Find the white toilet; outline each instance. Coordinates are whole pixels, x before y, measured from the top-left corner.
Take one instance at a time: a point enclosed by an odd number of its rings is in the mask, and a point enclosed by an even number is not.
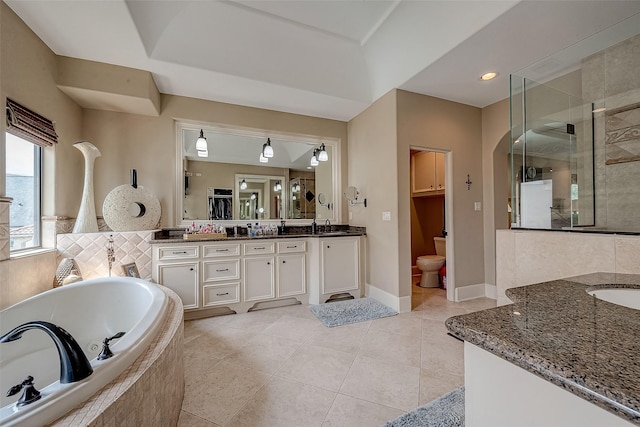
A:
[[[444,265],[446,258],[446,238],[442,237],[434,237],[434,242],[437,255],[431,255],[419,256],[417,259],[417,266],[422,272],[421,280],[418,286],[430,288],[440,287],[438,276],[439,271]]]

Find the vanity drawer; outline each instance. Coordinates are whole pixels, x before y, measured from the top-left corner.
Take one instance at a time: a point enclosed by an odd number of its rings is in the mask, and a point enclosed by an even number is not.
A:
[[[160,247],[158,250],[158,259],[161,260],[184,259],[185,258],[198,258],[198,246],[170,246],[168,247]]]
[[[244,255],[265,254],[269,254],[274,253],[274,246],[275,248],[274,242],[257,242],[253,243],[244,243]]]
[[[230,260],[208,261],[203,262],[203,282],[217,281],[221,280],[238,279],[240,278],[240,259],[228,259]]]
[[[234,244],[229,244],[207,245],[203,246],[203,258],[210,258],[228,256],[236,256],[240,255],[240,243],[232,243]]]
[[[306,252],[306,242],[302,240],[297,241],[292,241],[278,242],[277,245],[278,249],[278,253],[285,253]]]
[[[217,285],[209,285],[203,286],[203,306],[206,307],[239,302],[239,283],[231,283],[233,284]]]

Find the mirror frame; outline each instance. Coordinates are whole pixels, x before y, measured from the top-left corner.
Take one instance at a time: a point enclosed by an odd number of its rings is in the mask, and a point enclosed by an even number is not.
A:
[[[183,130],[200,130],[259,138],[271,138],[298,143],[305,143],[318,146],[323,143],[332,148],[333,158],[331,159],[332,197],[329,201],[332,205],[332,215],[326,219],[338,224],[342,224],[341,160],[341,139],[314,135],[274,131],[214,123],[210,123],[186,120],[175,120],[176,139],[175,148],[176,163],[175,176],[174,212],[176,227],[186,227],[192,223],[201,224],[214,222],[218,224],[231,226],[245,224],[246,220],[219,220],[215,221],[203,220],[183,220],[184,204],[184,167]],[[311,224],[312,219],[284,219],[289,223],[295,225],[304,225]],[[262,222],[270,222],[279,223],[280,219],[266,219]]]

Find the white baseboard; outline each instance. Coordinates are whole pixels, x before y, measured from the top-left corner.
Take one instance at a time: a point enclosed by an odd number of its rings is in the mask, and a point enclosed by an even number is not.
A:
[[[497,285],[485,284],[485,297],[490,298],[496,300],[497,298]]]
[[[411,296],[403,297],[398,297],[391,294],[386,291],[380,289],[367,283],[365,286],[365,295],[376,300],[381,303],[401,313],[411,311]]]
[[[464,301],[473,299],[486,297],[494,299],[498,298],[497,297],[497,293],[496,286],[482,283],[478,284],[464,286],[460,287],[456,287],[455,292],[455,301]]]

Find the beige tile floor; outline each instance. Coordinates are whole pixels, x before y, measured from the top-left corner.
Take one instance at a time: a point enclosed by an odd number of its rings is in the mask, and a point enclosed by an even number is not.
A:
[[[495,300],[482,299],[459,303],[447,302],[444,289],[424,289],[414,285],[412,299],[413,311],[386,318],[334,328],[325,328],[305,306],[301,305],[185,322],[185,394],[178,426],[281,426],[378,426],[463,384],[463,346],[461,342],[447,335],[444,320],[449,317],[495,306]]]

